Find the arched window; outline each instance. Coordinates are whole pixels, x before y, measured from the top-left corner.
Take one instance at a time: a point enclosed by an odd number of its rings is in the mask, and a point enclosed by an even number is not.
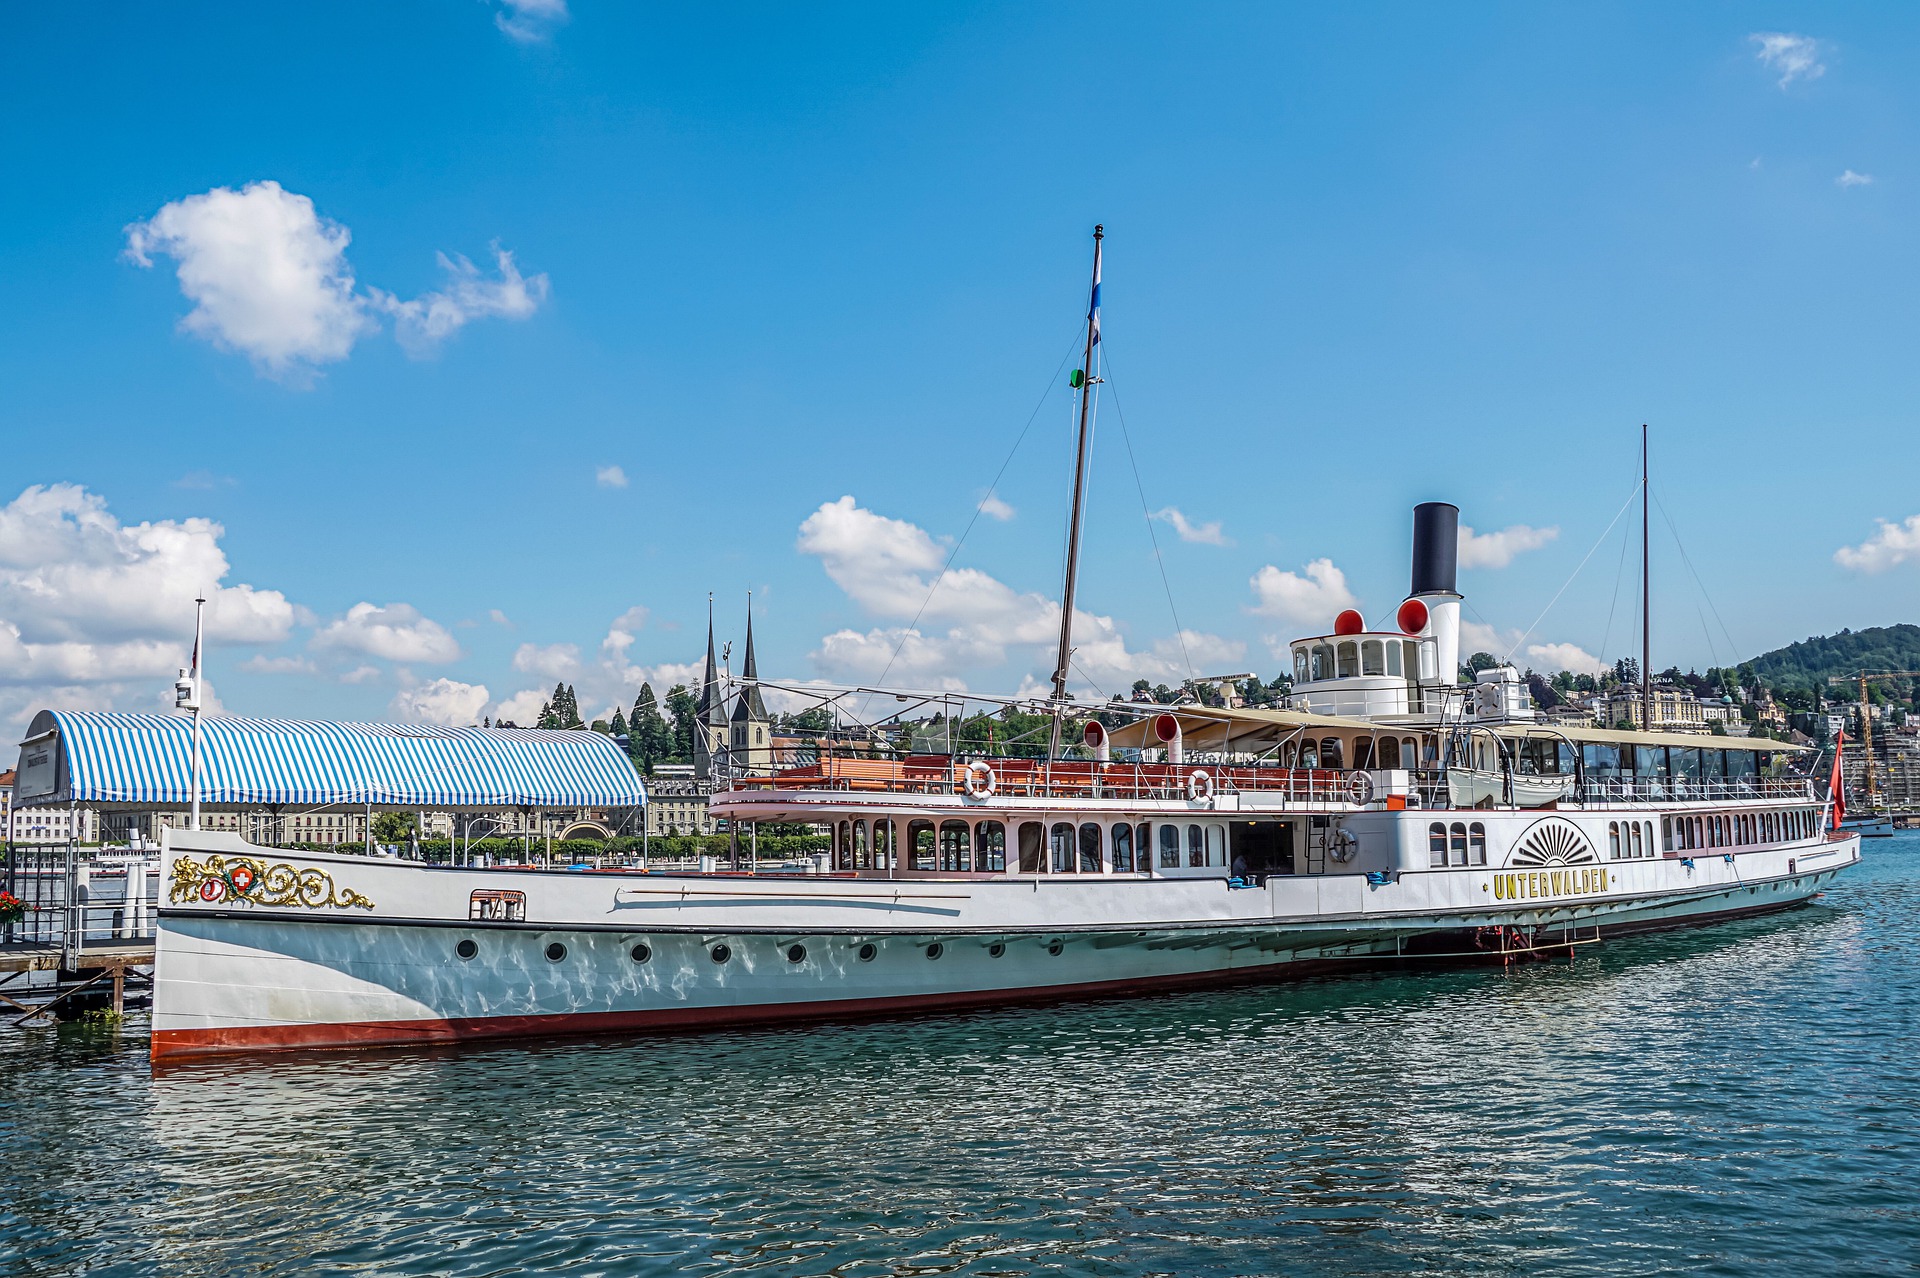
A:
[[[1358,646],[1354,641],[1348,640],[1340,643],[1337,647],[1337,674],[1340,679],[1359,675]]]
[[[872,862],[868,839],[868,826],[865,820],[856,820],[853,824],[853,860],[855,869],[872,869]]]
[[[1422,767],[1419,745],[1416,739],[1411,737],[1403,737],[1401,741],[1402,768],[1415,769]]]
[[[1672,818],[1663,816],[1661,820],[1662,832],[1662,844],[1664,851],[1671,852],[1675,850],[1673,836],[1673,825]]]
[[[1381,675],[1386,673],[1383,645],[1381,640],[1365,640],[1361,645],[1361,673],[1367,675]]]
[[[1399,641],[1388,641],[1385,646],[1386,672],[1388,676],[1399,677],[1403,675],[1403,644]]]
[[[1609,859],[1617,860],[1622,858],[1622,846],[1620,824],[1616,822],[1609,822]]]
[[[1444,868],[1447,863],[1447,834],[1445,824],[1438,822],[1432,822],[1429,827],[1430,868]]]
[[[1075,869],[1075,829],[1071,823],[1059,822],[1051,826],[1049,843],[1050,865],[1054,873],[1072,873]]]
[[[1631,850],[1630,854],[1632,858],[1642,858],[1644,854],[1642,827],[1638,822],[1630,824],[1629,829],[1631,837]]]
[[[1134,871],[1133,838],[1132,826],[1126,824],[1118,824],[1113,827],[1111,834],[1112,860],[1112,870],[1117,873],[1126,873]]]
[[[1467,830],[1463,823],[1455,822],[1450,827],[1450,850],[1449,865],[1454,866],[1463,866],[1467,864],[1468,848]]]
[[[1306,648],[1296,648],[1293,654],[1294,658],[1295,682],[1307,682],[1309,678],[1309,658]]]
[[[854,866],[852,852],[850,825],[848,821],[844,820],[837,823],[835,842],[835,865],[838,870],[852,870]]]
[[[1187,828],[1188,867],[1204,867],[1206,863],[1205,846],[1205,839],[1203,827],[1197,824],[1190,824]]]
[[[1100,825],[1090,822],[1079,825],[1079,870],[1084,873],[1102,873],[1102,829]]]
[[[1333,677],[1333,650],[1330,645],[1320,644],[1312,648],[1312,680],[1317,681]]]
[[[1399,738],[1387,737],[1380,740],[1379,749],[1378,766],[1383,769],[1398,769],[1402,767]]]
[[[1159,864],[1161,868],[1177,868],[1180,864],[1180,836],[1178,827],[1172,824],[1164,823],[1158,826],[1159,836]]]
[[[964,820],[946,820],[940,826],[939,849],[939,870],[952,872],[970,871],[972,867],[971,827]]]
[[[1373,755],[1374,742],[1372,738],[1366,737],[1355,737],[1355,743],[1353,767],[1357,770],[1368,770],[1374,766]]]
[[[894,826],[890,820],[874,820],[871,829],[872,855],[874,869],[892,869],[893,836]]]
[[[907,850],[912,870],[933,870],[936,866],[936,842],[934,825],[931,821],[917,820],[909,823],[907,838],[908,846]]]
[[[1304,739],[1300,742],[1299,749],[1298,768],[1312,770],[1319,767],[1319,755],[1317,745],[1312,739]]]
[[[1324,769],[1339,769],[1343,767],[1343,751],[1341,739],[1336,737],[1328,737],[1320,740],[1320,767]]]
[[[1485,827],[1482,823],[1474,822],[1469,827],[1469,864],[1477,866],[1487,865],[1487,851]]]
[[[1225,827],[1217,824],[1209,824],[1206,829],[1207,865],[1225,867],[1227,863],[1226,848],[1227,840]]]
[[[1021,873],[1038,873],[1045,869],[1044,860],[1045,826],[1039,821],[1022,822],[1018,829],[1019,867]]]
[[[1004,873],[1006,865],[1006,832],[1004,824],[998,821],[981,821],[975,827],[976,837],[974,847],[974,868],[976,872]]]

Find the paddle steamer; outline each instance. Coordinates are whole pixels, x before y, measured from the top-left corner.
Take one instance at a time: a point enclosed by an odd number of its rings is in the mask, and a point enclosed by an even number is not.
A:
[[[453,867],[288,851],[194,829],[167,832],[152,1041],[155,1058],[223,1050],[400,1043],[827,1018],[1143,991],[1415,959],[1505,960],[1566,952],[1608,936],[1802,905],[1859,858],[1859,848],[1780,742],[1546,724],[1511,666],[1460,681],[1457,509],[1441,502],[1415,508],[1411,590],[1385,629],[1345,612],[1330,633],[1293,641],[1291,702],[1284,708],[1086,706],[1067,697],[1086,447],[1096,388],[1099,262],[1096,240],[1066,581],[1053,696],[1023,706],[1052,715],[1052,738],[1030,758],[1011,750],[892,753],[868,741],[821,743],[806,761],[733,768],[711,807],[747,847],[763,823],[799,823],[831,832],[831,851],[803,873],[668,873]],[[845,708],[864,689],[823,694]]]

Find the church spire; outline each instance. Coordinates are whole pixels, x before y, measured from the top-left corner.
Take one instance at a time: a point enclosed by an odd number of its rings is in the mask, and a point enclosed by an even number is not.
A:
[[[715,652],[713,605],[712,596],[710,592],[707,640],[704,670],[697,709],[699,719],[704,722],[724,722],[725,717]]]
[[[747,717],[763,721],[771,719],[765,708],[758,682],[752,623],[751,596],[749,592],[747,610],[747,625],[742,679],[744,684],[736,717]]]

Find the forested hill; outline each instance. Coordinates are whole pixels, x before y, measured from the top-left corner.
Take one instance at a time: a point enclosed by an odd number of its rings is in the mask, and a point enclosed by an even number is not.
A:
[[[1809,638],[1754,658],[1749,664],[1770,685],[1824,683],[1827,676],[1879,671],[1920,671],[1920,625],[1902,624],[1885,627],[1872,627],[1857,631],[1843,630],[1835,635]]]

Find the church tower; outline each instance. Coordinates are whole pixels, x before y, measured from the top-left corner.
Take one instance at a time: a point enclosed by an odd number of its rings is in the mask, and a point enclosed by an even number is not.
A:
[[[736,700],[732,714],[730,740],[735,773],[750,775],[770,775],[774,769],[771,716],[767,712],[758,683],[751,614],[751,600],[749,596],[743,675],[743,688]]]
[[[723,778],[731,771],[728,759],[730,740],[724,689],[720,681],[715,653],[712,600],[709,596],[709,620],[705,663],[697,708],[693,745],[695,776],[699,782],[712,783]]]

